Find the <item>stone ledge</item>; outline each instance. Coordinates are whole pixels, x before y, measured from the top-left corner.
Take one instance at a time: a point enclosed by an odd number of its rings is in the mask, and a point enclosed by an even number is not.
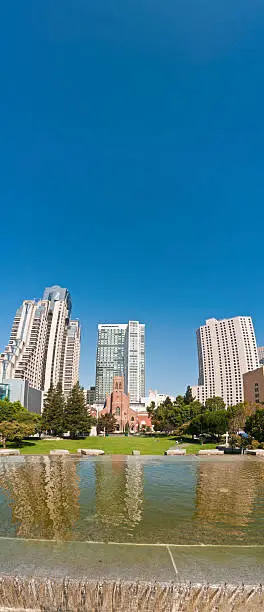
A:
[[[203,456],[209,455],[207,456],[214,455],[224,455],[224,451],[223,450],[213,449],[205,449],[198,451],[198,455],[205,455]]]
[[[50,451],[50,455],[69,455],[70,453],[70,451],[62,449],[55,449]]]
[[[20,450],[16,449],[0,449],[0,458],[1,456],[20,455]]]
[[[169,449],[163,454],[170,456],[181,456],[186,455],[186,449]]]
[[[77,452],[78,454],[92,456],[104,455],[105,454],[103,450],[99,449],[78,449]]]

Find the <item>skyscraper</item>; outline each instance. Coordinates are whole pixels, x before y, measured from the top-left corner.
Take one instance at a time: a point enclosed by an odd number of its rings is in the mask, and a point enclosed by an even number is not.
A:
[[[98,336],[96,366],[96,403],[104,403],[107,394],[111,394],[113,387],[113,380],[114,376],[124,376],[125,382],[125,393],[130,393],[130,401],[135,403],[140,402],[140,398],[145,395],[145,325],[141,324],[137,321],[129,321],[128,324],[102,324],[98,325]]]
[[[212,318],[207,320],[205,325],[201,326],[197,331],[197,342],[198,352],[199,374],[198,386],[192,388],[193,396],[204,404],[207,398],[215,396],[219,396],[223,398],[227,406],[236,404],[243,401],[244,397],[243,384],[243,374],[248,371],[256,369],[259,365],[255,334],[251,317],[236,317],[228,319],[218,320]]]
[[[9,344],[0,356],[0,381],[16,378],[27,380],[34,388],[48,390],[51,384],[55,385],[60,381],[65,392],[69,391],[69,386],[74,384],[78,378],[80,342],[79,322],[75,321],[70,322],[71,306],[71,298],[68,290],[57,286],[53,286],[45,289],[42,300],[25,300],[16,313],[11,332]]]
[[[65,394],[69,393],[73,387],[78,381],[79,377],[80,346],[80,325],[78,320],[71,320],[67,329],[66,342],[64,354],[64,360],[62,381],[63,389]]]

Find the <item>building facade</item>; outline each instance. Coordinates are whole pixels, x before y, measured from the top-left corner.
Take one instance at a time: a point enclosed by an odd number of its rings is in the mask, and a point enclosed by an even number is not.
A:
[[[145,396],[145,326],[136,321],[129,321],[128,324],[102,324],[98,325],[98,336],[96,366],[96,403],[104,403],[106,396],[112,392],[114,376],[124,376],[124,385],[125,393],[129,394],[131,402],[139,403],[142,396]]]
[[[165,401],[167,397],[173,402],[175,401],[176,397],[168,394],[164,394],[160,393],[156,390],[154,390],[150,389],[149,392],[148,396],[142,398],[141,400],[142,404],[144,404],[146,408],[152,404],[153,401],[154,403],[156,408],[160,405]]]
[[[264,347],[262,346],[263,347],[258,347],[257,350],[258,351],[259,363],[262,365],[264,365]]]
[[[103,410],[101,411],[100,416],[104,414],[112,414],[115,418],[117,422],[116,431],[124,432],[127,426],[131,433],[137,432],[141,425],[151,426],[151,421],[148,416],[147,412],[143,411],[139,414],[130,407],[130,397],[125,393],[124,386],[124,376],[114,376],[113,381],[113,389],[111,394],[107,394],[105,406]]]
[[[69,368],[69,362],[72,355],[72,380],[78,379],[80,340],[79,326],[76,334],[76,321],[70,322],[71,306],[71,298],[68,290],[57,286],[53,286],[45,289],[42,300],[24,300],[22,306],[17,310],[12,327],[9,343],[0,357],[0,381],[4,383],[8,379],[17,379],[26,380],[33,388],[47,391],[52,383],[55,386],[59,381],[66,393],[69,389],[69,378],[65,371],[66,363]],[[73,351],[72,333],[76,339]]]
[[[129,321],[125,332],[124,353],[124,370],[125,390],[130,396],[130,403],[138,403],[145,394],[145,325],[141,324],[137,321]]]
[[[96,400],[96,388],[95,386],[91,386],[90,388],[85,391],[85,399],[86,403],[88,406],[92,406],[95,404]]]
[[[63,382],[63,390],[66,395],[70,392],[74,385],[78,382],[79,378],[80,347],[81,338],[80,325],[78,320],[71,320],[68,326],[65,345],[64,356],[64,361],[62,378]]]
[[[256,404],[264,404],[264,367],[262,364],[260,367],[252,371],[248,372],[243,375],[244,395],[244,400],[251,404],[255,403]]]
[[[244,400],[243,374],[258,368],[259,364],[254,328],[251,317],[236,317],[228,319],[218,320],[212,318],[207,320],[205,325],[201,326],[197,331],[197,340],[199,372],[198,386],[192,386],[192,395],[204,405],[207,398],[218,396],[223,398],[227,406],[234,405]]]

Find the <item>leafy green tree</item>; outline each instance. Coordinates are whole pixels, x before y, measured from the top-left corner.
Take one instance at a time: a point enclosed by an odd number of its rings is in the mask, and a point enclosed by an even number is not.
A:
[[[198,400],[194,400],[189,404],[190,418],[193,418],[201,414],[204,410],[203,406]]]
[[[192,435],[200,435],[206,433],[213,436],[218,436],[222,435],[227,431],[228,425],[228,419],[226,410],[219,410],[214,412],[208,411],[203,413],[195,417],[190,423],[187,432]]]
[[[248,417],[255,413],[258,405],[250,405],[244,402],[238,404],[235,406],[231,406],[227,409],[228,419],[228,432],[236,434],[240,429],[244,429],[247,417]]]
[[[20,442],[23,438],[34,434],[40,430],[41,416],[37,414],[29,412],[22,406],[20,402],[11,403],[8,399],[0,400],[0,434],[1,442],[5,448],[7,440]]]
[[[3,445],[3,448],[6,448],[6,441],[14,441],[19,445],[23,439],[28,436],[33,435],[36,431],[36,427],[34,422],[18,422],[13,420],[11,421],[0,421],[0,439]]]
[[[99,433],[103,431],[108,434],[114,432],[116,428],[117,424],[117,421],[112,413],[106,413],[108,414],[101,415],[98,420],[97,431]]]
[[[248,417],[247,417],[245,425],[245,431],[249,434],[259,442],[264,442],[264,409],[258,409],[255,413]]]
[[[64,418],[65,400],[62,391],[62,386],[59,382],[55,389],[52,384],[46,395],[44,401],[44,405],[42,417],[42,429],[50,432],[55,435],[62,435],[64,431]]]
[[[169,433],[173,431],[182,424],[182,420],[181,409],[173,404],[169,398],[165,398],[167,399],[162,404],[158,406],[154,413],[152,417],[152,423],[155,431],[161,431]]]
[[[192,395],[192,391],[190,386],[187,386],[187,388],[186,392],[184,396],[184,402],[187,406],[188,405],[194,401],[194,399]]]
[[[185,403],[184,400],[184,396],[180,395],[178,395],[175,400],[174,404],[178,406],[179,408],[183,407]]]
[[[70,431],[70,438],[75,438],[82,434],[88,434],[90,430],[91,426],[91,418],[87,411],[85,404],[85,400],[83,391],[80,387],[78,382],[69,393],[64,411],[64,431]]]
[[[205,406],[206,411],[210,411],[223,410],[225,409],[225,403],[222,397],[215,396],[211,398],[206,399]]]
[[[16,402],[12,403],[6,398],[0,401],[0,421],[18,421],[26,417],[31,414],[22,406],[20,402]]]

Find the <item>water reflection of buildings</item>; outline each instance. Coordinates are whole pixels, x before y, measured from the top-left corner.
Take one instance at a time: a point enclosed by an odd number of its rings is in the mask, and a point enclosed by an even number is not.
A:
[[[95,469],[96,475],[96,513],[102,527],[109,528],[108,537],[112,528],[123,527],[132,531],[140,522],[142,518],[143,492],[143,467],[140,459],[133,457],[112,457],[111,461],[96,463]]]
[[[11,462],[4,462],[0,464],[0,487],[10,498],[10,506],[12,510],[12,522],[17,525],[16,535],[25,538],[40,538],[62,540],[71,539],[73,525],[79,516],[79,490],[78,477],[76,471],[76,463],[63,457],[50,458],[43,456],[42,457],[26,458],[23,463]]]
[[[257,505],[256,500],[264,497],[264,463],[247,460],[239,457],[229,461],[221,463],[217,461],[200,463],[198,475],[196,502],[196,517],[203,526],[203,536],[217,536],[217,528],[221,529],[221,533],[225,535],[241,536],[244,529],[256,520],[255,512]],[[224,526],[227,530],[222,532]]]

